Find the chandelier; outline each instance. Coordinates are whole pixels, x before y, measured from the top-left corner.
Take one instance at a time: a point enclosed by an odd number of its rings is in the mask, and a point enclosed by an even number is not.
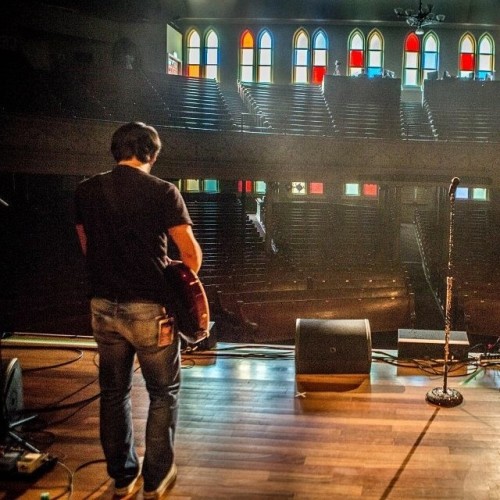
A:
[[[394,8],[394,12],[398,17],[406,20],[406,22],[410,27],[415,28],[415,34],[423,36],[424,32],[423,28],[437,23],[443,22],[446,17],[442,14],[433,14],[433,5],[431,4],[422,5],[422,0],[419,0],[419,6],[418,11],[411,9]]]

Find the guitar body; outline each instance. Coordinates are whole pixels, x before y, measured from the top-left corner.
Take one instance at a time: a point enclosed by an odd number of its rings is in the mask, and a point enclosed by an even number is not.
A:
[[[164,269],[165,277],[170,287],[174,290],[176,299],[175,298],[174,310],[180,335],[190,344],[196,344],[209,337],[209,327],[210,317],[208,301],[204,288],[196,273],[180,261],[173,261]]]

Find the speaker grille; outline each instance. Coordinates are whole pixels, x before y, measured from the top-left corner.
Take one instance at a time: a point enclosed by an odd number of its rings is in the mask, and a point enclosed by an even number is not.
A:
[[[296,319],[295,360],[296,374],[368,374],[371,369],[371,331],[368,319],[336,319],[332,320],[312,319]]]
[[[20,364],[17,358],[13,358],[2,361],[1,381],[1,403],[2,419],[8,422],[18,413],[24,408],[23,394],[22,373]]]

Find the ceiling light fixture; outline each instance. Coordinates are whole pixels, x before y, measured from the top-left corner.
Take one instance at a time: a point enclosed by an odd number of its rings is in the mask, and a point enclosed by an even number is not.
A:
[[[422,28],[442,22],[445,20],[445,15],[441,14],[433,14],[433,5],[431,4],[422,5],[422,0],[419,0],[419,6],[418,11],[411,9],[394,8],[394,11],[397,17],[406,20],[406,22],[410,27],[415,28],[415,33],[418,35],[424,35],[424,29]]]

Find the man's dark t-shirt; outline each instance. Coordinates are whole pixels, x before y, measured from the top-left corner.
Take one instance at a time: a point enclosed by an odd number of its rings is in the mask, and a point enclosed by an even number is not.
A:
[[[87,253],[86,257],[92,297],[99,297],[121,301],[151,300],[157,302],[164,302],[168,296],[162,271],[168,262],[167,253],[167,230],[172,227],[192,223],[182,196],[175,185],[135,168],[119,165],[109,172],[97,175],[81,183],[75,193],[76,223],[83,225],[87,238]]]

